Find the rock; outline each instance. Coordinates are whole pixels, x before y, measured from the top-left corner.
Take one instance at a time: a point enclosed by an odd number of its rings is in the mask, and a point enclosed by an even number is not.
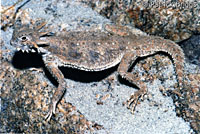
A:
[[[153,35],[161,36],[165,38],[170,39],[176,42],[179,42],[187,39],[194,34],[200,34],[200,23],[199,16],[200,8],[198,0],[190,0],[176,1],[166,0],[164,3],[164,0],[144,0],[146,1],[138,0],[129,1],[107,0],[79,0],[91,6],[97,12],[113,21],[115,23],[123,24],[127,24],[140,29],[148,34]]]
[[[180,43],[179,43],[182,48],[184,51],[185,55],[187,58],[188,62],[193,63],[191,64],[195,64],[199,66],[200,66],[200,35],[193,35],[191,38]]]

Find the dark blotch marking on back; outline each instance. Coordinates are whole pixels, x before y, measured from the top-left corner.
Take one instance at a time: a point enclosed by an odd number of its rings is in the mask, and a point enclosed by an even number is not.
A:
[[[71,49],[68,53],[69,57],[71,57],[75,59],[80,59],[82,54],[80,53],[76,50]]]
[[[123,51],[124,50],[127,48],[124,46],[120,46],[119,49]]]
[[[69,43],[69,48],[77,47],[77,44],[73,42]]]
[[[99,58],[99,53],[91,50],[89,52],[91,62],[95,63]]]
[[[96,45],[97,47],[97,43],[96,42],[92,42],[91,45],[95,47]]]
[[[63,46],[62,51],[64,51],[65,53],[66,49],[65,46],[64,48]]]

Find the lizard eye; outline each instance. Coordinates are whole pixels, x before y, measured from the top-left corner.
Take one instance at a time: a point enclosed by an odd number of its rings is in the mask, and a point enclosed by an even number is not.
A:
[[[26,36],[21,36],[19,39],[23,42],[27,41],[29,38]]]

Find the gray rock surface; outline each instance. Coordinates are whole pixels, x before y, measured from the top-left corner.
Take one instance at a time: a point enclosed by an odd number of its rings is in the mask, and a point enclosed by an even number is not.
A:
[[[195,64],[199,66],[200,66],[200,35],[194,35],[189,39],[180,43],[180,45],[183,49],[188,61],[191,63]]]
[[[136,27],[151,35],[163,36],[162,37],[178,42],[182,41],[189,38],[194,34],[200,34],[200,17],[199,19],[200,4],[199,0],[142,0],[125,0],[121,1],[117,0],[79,0],[91,6],[95,11],[111,20],[116,23],[123,24],[127,24]]]

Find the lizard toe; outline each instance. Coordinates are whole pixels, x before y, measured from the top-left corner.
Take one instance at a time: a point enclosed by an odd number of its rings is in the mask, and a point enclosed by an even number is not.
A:
[[[136,92],[132,95],[131,96],[126,102],[127,103],[125,103],[128,109],[131,109],[131,113],[133,114],[137,105],[139,102],[140,101],[144,100],[144,95],[145,95],[148,93],[144,90],[140,90]]]
[[[55,114],[56,107],[56,103],[52,103],[49,107],[49,111],[47,115],[46,114],[45,118],[48,122],[51,118],[53,114]]]

